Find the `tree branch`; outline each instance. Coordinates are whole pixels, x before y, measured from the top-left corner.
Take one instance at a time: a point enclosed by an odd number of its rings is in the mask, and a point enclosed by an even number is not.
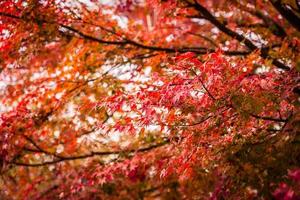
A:
[[[67,25],[54,22],[51,22],[43,20],[35,19],[30,19],[33,21],[37,23],[56,24],[65,29],[75,34],[84,39],[96,42],[103,44],[112,45],[120,45],[122,46],[127,45],[131,45],[140,48],[148,50],[159,51],[163,51],[169,53],[175,53],[177,52],[182,53],[189,52],[193,52],[197,54],[203,54],[212,53],[216,51],[215,49],[212,49],[204,47],[172,47],[174,48],[167,47],[151,46],[142,44],[133,40],[126,38],[122,39],[124,40],[116,41],[105,40],[83,33],[83,32],[72,27]],[[250,54],[252,52],[246,51],[224,51],[224,54],[230,56],[242,56]],[[4,16],[20,20],[24,20],[24,18],[1,12],[0,11],[0,16]],[[70,36],[71,35],[63,31],[59,31],[63,34]]]
[[[273,19],[262,12],[258,10],[252,9],[235,0],[234,3],[242,10],[260,19],[265,23],[263,24],[255,24],[268,29],[273,33],[273,34],[282,38],[285,38],[287,35],[283,27],[282,27],[274,20]]]
[[[264,116],[259,116],[255,114],[251,113],[249,113],[251,117],[253,117],[257,119],[268,120],[268,121],[281,122],[287,122],[287,119],[283,119],[275,118]]]
[[[93,151],[87,154],[75,156],[66,157],[62,156],[59,156],[59,158],[55,160],[38,163],[28,163],[13,161],[10,163],[12,164],[20,166],[31,167],[38,167],[55,164],[66,161],[70,161],[74,160],[83,159],[89,158],[97,156],[101,156],[116,155],[123,153],[128,153],[128,154],[132,153],[136,153],[145,152],[153,149],[158,148],[170,143],[170,141],[171,140],[167,139],[162,142],[152,145],[138,149],[127,150],[121,151],[110,151],[96,152],[98,151],[93,152]]]
[[[246,45],[252,52],[258,50],[260,50],[261,57],[266,58],[264,59],[268,58],[272,59],[272,64],[273,64],[277,67],[284,70],[290,70],[290,68],[281,62],[276,59],[273,59],[268,53],[268,52],[263,49],[258,48],[252,41],[248,39],[244,36],[228,28],[215,17],[203,6],[195,0],[194,3],[188,2],[190,1],[185,0],[186,3],[192,6],[204,16],[205,16],[205,20],[206,19],[215,26],[221,31],[231,37]]]
[[[291,10],[283,4],[282,5],[281,0],[270,0],[272,4],[276,9],[297,31],[300,31],[300,17],[299,19],[298,15],[294,14],[292,10]],[[296,1],[298,0],[294,0]]]

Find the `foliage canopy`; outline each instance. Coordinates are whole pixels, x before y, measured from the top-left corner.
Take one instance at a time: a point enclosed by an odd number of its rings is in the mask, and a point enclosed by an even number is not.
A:
[[[299,94],[300,6],[298,0],[126,0],[122,1],[70,0],[0,0],[0,171],[0,199],[272,199],[300,199],[300,129]]]

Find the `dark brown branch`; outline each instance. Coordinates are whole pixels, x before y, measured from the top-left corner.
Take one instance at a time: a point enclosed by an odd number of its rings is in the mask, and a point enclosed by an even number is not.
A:
[[[47,151],[42,148],[33,140],[28,136],[24,135],[22,135],[25,139],[31,143],[36,149],[28,149],[30,148],[24,149],[28,151],[33,151],[43,153],[48,155],[52,155],[56,157],[60,158],[60,156],[53,153]]]
[[[193,70],[190,71],[193,73],[196,77],[197,75],[197,78],[200,82],[202,85],[202,86],[208,95],[212,100],[216,100],[216,99],[208,89],[205,85],[205,84],[202,80],[200,76],[198,76],[196,72]]]
[[[284,123],[288,122],[289,119],[275,118],[267,116],[260,116],[253,113],[249,112],[245,110],[241,110],[250,116],[254,118],[259,119],[270,121],[279,122],[286,122]],[[227,107],[232,108],[236,110],[237,108],[231,104],[226,104],[226,106],[229,106]]]
[[[193,52],[199,54],[205,54],[215,52],[215,50],[213,49],[202,47],[181,47],[175,48],[177,47],[172,48],[166,47],[153,46],[145,45],[129,39],[124,39],[124,41],[105,41],[89,35],[87,35],[71,27],[64,25],[61,26],[79,35],[84,39],[86,39],[106,44],[123,45],[130,45],[144,49],[156,51],[163,51],[171,53],[173,53],[180,52],[178,53]],[[226,55],[234,56],[243,55],[247,55],[251,52],[247,51],[224,51],[225,56]]]
[[[80,37],[93,41],[104,44],[119,45],[124,45],[128,43],[125,41],[113,41],[105,40],[91,36],[84,33],[70,26],[64,25],[65,24],[60,24],[58,25],[70,31],[79,35]],[[44,23],[49,23],[47,22],[46,22]]]
[[[215,49],[212,49],[204,47],[175,47],[171,48],[167,47],[151,46],[142,44],[132,40],[125,38],[123,40],[117,41],[104,40],[84,33],[70,26],[65,25],[54,22],[51,22],[43,20],[35,19],[30,19],[33,21],[39,23],[56,24],[63,28],[64,28],[72,33],[76,34],[81,38],[96,42],[103,44],[112,45],[131,45],[140,48],[148,50],[158,51],[162,51],[170,53],[175,53],[177,52],[182,53],[189,52],[193,52],[197,54],[204,54],[211,53],[215,52]],[[224,51],[224,54],[230,56],[242,56],[250,54],[252,52],[246,51]],[[5,13],[0,12],[0,16],[4,16],[9,17],[20,20],[24,20],[23,18]],[[64,31],[59,31],[63,34],[70,36],[70,34]]]
[[[15,19],[20,20],[21,18],[21,17],[7,13],[3,12],[0,12],[0,16],[3,16]]]
[[[282,122],[287,122],[287,120],[285,119],[274,118],[265,116],[259,116],[255,114],[249,113],[251,117],[253,117],[257,119],[267,120],[267,121]]]
[[[122,153],[126,153],[128,154],[145,152],[149,151],[153,149],[158,148],[170,143],[170,141],[171,140],[167,139],[162,142],[152,145],[138,149],[127,150],[121,151],[111,151],[95,152],[91,152],[87,154],[84,155],[72,156],[69,157],[59,156],[59,158],[55,160],[38,163],[27,163],[14,161],[10,164],[18,165],[19,166],[34,167],[38,167],[55,164],[67,161],[69,161],[81,159],[92,158],[90,157],[100,156],[117,155]]]
[[[206,19],[215,26],[221,31],[231,37],[246,45],[252,52],[260,49],[261,57],[265,58],[269,58],[273,60],[272,61],[272,65],[273,64],[277,67],[284,70],[290,70],[290,68],[281,62],[276,59],[273,59],[271,57],[266,50],[265,52],[264,50],[257,47],[252,41],[248,39],[244,36],[226,27],[226,25],[222,23],[214,16],[203,6],[195,0],[195,3],[192,3],[186,0],[185,2],[192,6],[198,11],[200,12],[203,17],[204,15]]]
[[[238,7],[244,11],[245,11],[254,16],[255,16],[263,21],[264,24],[255,24],[255,26],[259,25],[258,26],[266,28],[270,30],[273,34],[283,38],[287,36],[287,35],[284,29],[274,20],[270,17],[266,15],[262,12],[259,10],[251,9],[248,7],[244,5],[243,5],[238,1],[234,1],[234,3],[236,3]],[[251,24],[250,27],[252,26]]]
[[[286,6],[283,4],[282,4],[281,0],[270,0],[272,4],[276,9],[297,31],[300,31],[300,18],[291,10]]]

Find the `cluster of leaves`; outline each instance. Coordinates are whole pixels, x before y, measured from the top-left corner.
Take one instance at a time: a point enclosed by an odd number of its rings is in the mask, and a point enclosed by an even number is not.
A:
[[[298,199],[300,198],[299,194],[300,188],[300,171],[299,169],[296,169],[289,171],[288,176],[291,182],[291,186],[289,186],[285,183],[281,183],[278,188],[274,191],[274,197],[277,199],[285,199],[289,200]]]
[[[300,137],[299,84],[300,14],[299,1],[272,0],[268,1],[204,0],[85,1],[61,0],[8,0],[0,2],[0,168],[0,199],[272,199],[299,199]]]

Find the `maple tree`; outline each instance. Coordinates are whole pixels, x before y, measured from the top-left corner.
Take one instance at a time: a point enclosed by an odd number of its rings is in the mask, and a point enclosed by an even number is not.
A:
[[[272,199],[300,199],[300,114],[299,109],[300,89],[299,80],[300,62],[299,58],[300,42],[300,3],[296,0],[142,0],[108,1],[84,0],[0,0],[0,171],[0,199]]]

